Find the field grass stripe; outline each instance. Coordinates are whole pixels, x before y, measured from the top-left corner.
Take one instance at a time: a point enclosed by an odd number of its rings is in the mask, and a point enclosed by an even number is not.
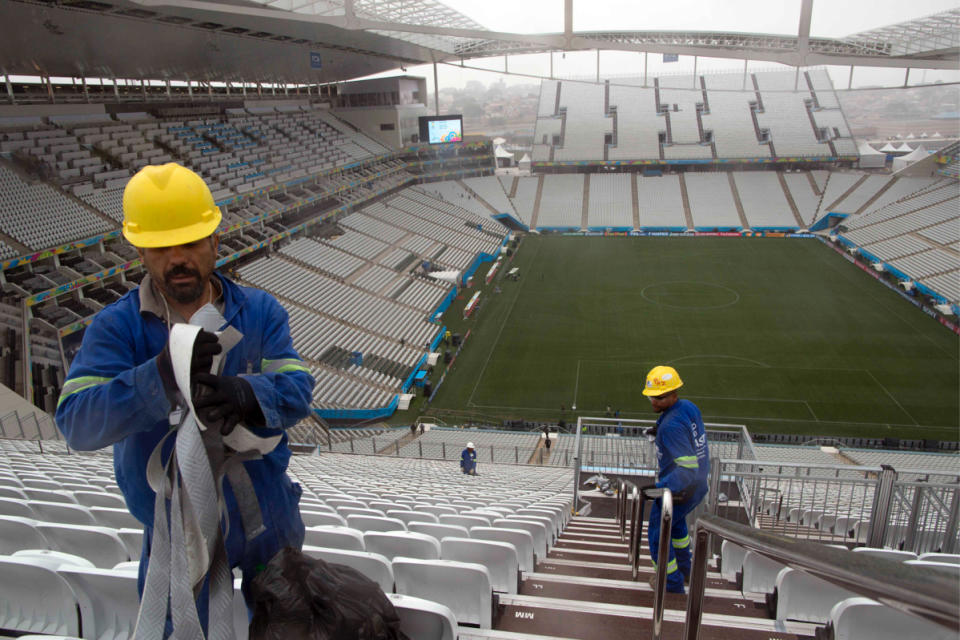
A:
[[[517,300],[521,291],[526,283],[527,277],[521,279],[520,286],[516,288],[514,297],[504,316],[495,339],[489,348],[487,357],[481,370],[477,376],[477,379],[467,403],[470,406],[480,406],[473,403],[473,398],[483,378],[485,371],[496,348],[500,343],[500,339],[504,329],[512,313]],[[533,272],[532,266],[536,264],[542,243],[538,241],[536,252],[531,260],[529,269],[532,274]]]
[[[834,256],[844,260],[829,247],[824,246],[819,242],[811,243],[827,251],[821,252],[816,252],[819,261],[827,265],[834,271],[842,275],[845,280],[855,284],[865,292],[868,296],[879,304],[887,311],[910,328],[915,333],[920,335],[932,344],[940,351],[953,359],[960,359],[960,355],[945,349],[931,338],[926,332],[919,329],[911,322],[898,313],[905,301],[885,295],[880,296],[881,290],[872,286],[868,287],[861,286],[861,277],[869,277],[857,269],[854,264],[847,264],[848,269],[839,269],[833,260],[826,260],[825,256]],[[888,302],[897,302],[894,307],[889,306]],[[852,277],[859,273],[857,279]],[[902,307],[905,311],[907,307]]]
[[[896,405],[908,417],[913,421],[915,425],[918,425],[916,419],[900,404],[880,381],[868,370],[864,370],[884,392]]]

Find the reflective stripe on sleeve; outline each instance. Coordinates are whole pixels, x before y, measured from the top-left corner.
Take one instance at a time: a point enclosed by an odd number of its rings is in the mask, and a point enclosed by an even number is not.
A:
[[[297,359],[289,358],[287,359],[270,360],[264,359],[261,362],[261,373],[265,374],[270,373],[283,373],[293,371],[300,371],[310,374],[310,369]]]
[[[679,456],[674,460],[677,465],[681,467],[688,468],[696,469],[699,465],[697,460],[697,456]]]
[[[83,390],[109,382],[113,378],[94,376],[83,376],[67,380],[63,386],[61,392],[57,405],[58,406],[69,396]]]

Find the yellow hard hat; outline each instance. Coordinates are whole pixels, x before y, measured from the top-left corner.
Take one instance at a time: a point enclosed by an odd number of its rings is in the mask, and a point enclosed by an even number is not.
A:
[[[219,226],[222,216],[207,185],[198,174],[176,163],[169,163],[162,165],[148,165],[135,174],[126,185],[123,196],[123,235],[134,246],[142,248],[166,247],[190,243],[211,235]]]
[[[659,396],[670,392],[680,388],[683,384],[676,370],[672,367],[660,365],[655,367],[647,374],[644,388],[642,393],[646,396]]]

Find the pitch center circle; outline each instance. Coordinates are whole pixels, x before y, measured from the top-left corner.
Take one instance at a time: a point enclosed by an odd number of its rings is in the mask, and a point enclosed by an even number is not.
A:
[[[718,309],[731,306],[739,302],[740,296],[738,292],[722,285],[710,283],[693,281],[663,282],[649,285],[641,290],[641,296],[652,303],[671,308],[698,310]]]

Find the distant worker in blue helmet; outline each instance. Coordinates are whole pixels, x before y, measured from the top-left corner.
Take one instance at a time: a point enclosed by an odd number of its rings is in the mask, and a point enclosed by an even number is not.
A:
[[[477,455],[474,447],[474,443],[468,442],[461,454],[460,466],[463,474],[470,475],[477,475]]]
[[[709,455],[706,435],[701,413],[694,403],[678,397],[677,391],[683,384],[676,370],[668,366],[656,366],[647,374],[642,394],[648,397],[655,412],[660,413],[655,427],[650,430],[655,437],[658,472],[655,486],[670,488],[673,500],[673,511],[667,573],[667,592],[684,593],[684,581],[689,579],[691,568],[691,553],[686,516],[696,508],[708,491]],[[648,531],[648,538],[651,557],[656,567],[660,539],[661,499],[657,499],[651,510]],[[654,586],[656,573],[649,583]]]

